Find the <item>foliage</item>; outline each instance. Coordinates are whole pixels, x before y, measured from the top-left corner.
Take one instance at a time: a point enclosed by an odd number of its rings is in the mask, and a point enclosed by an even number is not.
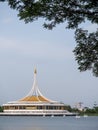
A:
[[[93,114],[97,112],[93,109],[88,109],[84,112],[87,113],[89,113]]]
[[[89,33],[88,35],[88,31],[80,29],[77,29],[76,32],[76,40],[78,44],[75,49],[74,52],[76,56],[76,60],[78,61],[80,71],[83,71],[92,69],[94,75],[97,76],[98,76],[98,30],[94,33]]]
[[[82,115],[86,114],[89,115],[98,115],[98,107],[94,107],[92,108],[88,108],[80,113]]]
[[[94,107],[95,112],[98,113],[98,107]]]
[[[4,107],[0,106],[0,112],[3,112],[3,108]]]
[[[36,21],[34,20],[38,20],[38,18],[44,18],[45,20],[45,24],[44,22],[43,26],[48,29],[53,29],[51,28],[56,27],[57,24],[63,23],[67,23],[67,24],[66,28],[71,29],[75,29],[75,37],[77,44],[76,48],[74,50],[75,57],[79,67],[78,67],[80,71],[92,70],[93,74],[96,76],[98,76],[98,30],[95,32],[90,33],[86,30],[81,29],[79,26],[81,23],[85,23],[87,20],[92,24],[98,24],[98,0],[0,0],[0,1],[5,2],[5,1],[9,3],[8,4],[12,9],[16,9],[19,12],[18,15],[20,19],[20,20],[24,20],[26,23]]]
[[[78,113],[80,115],[90,115],[94,116],[94,115],[98,116],[98,106],[92,108],[88,108],[88,107],[83,109],[82,111],[76,108],[72,108],[72,107],[68,105],[69,106],[65,106],[65,109],[69,111],[69,112]]]
[[[65,108],[67,110],[70,112],[72,112],[72,109],[70,105],[66,105]]]

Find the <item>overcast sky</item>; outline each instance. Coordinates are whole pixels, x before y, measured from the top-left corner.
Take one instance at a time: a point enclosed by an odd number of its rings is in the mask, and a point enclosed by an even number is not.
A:
[[[44,29],[42,25],[44,20],[35,21],[34,23],[25,24],[24,21],[20,21],[15,10],[11,10],[5,3],[0,3],[0,105],[9,101],[14,101],[19,99],[23,97],[28,94],[31,89],[33,82],[33,75],[34,67],[38,68],[37,69],[37,79],[39,88],[44,96],[50,99],[64,102],[64,103],[69,105],[73,105],[78,102],[83,102],[85,106],[93,106],[94,102],[98,103],[98,78],[94,77],[90,71],[80,73],[78,69],[77,70],[78,66],[75,60],[74,54],[72,52],[76,45],[74,38],[74,30],[66,30],[65,28],[66,24],[59,25],[51,31]],[[85,26],[89,31],[93,31],[96,27],[95,25],[91,25],[87,23]]]

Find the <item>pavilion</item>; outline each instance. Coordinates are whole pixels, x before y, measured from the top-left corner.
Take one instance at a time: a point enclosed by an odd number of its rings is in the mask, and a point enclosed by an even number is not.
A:
[[[37,80],[36,75],[37,77],[37,71],[38,70],[34,69],[34,80],[33,85],[31,90],[28,94],[28,95],[16,101],[9,102],[5,104],[3,104],[4,112],[5,115],[24,115],[41,116],[58,116],[73,115],[73,113],[68,112],[66,109],[65,104],[60,102],[54,101],[53,101],[49,99],[44,96],[43,96],[38,87]]]

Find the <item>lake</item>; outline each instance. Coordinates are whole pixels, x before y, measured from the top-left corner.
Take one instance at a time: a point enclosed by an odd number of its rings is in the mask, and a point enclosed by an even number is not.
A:
[[[82,117],[81,117],[78,119],[73,116],[74,117],[65,117],[67,116],[63,117],[42,117],[26,116],[0,116],[0,130],[98,130],[98,118],[97,116],[93,117],[95,116],[85,117],[86,118]]]

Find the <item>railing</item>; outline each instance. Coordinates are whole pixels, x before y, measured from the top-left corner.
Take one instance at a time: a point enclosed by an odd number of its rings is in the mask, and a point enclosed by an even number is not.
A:
[[[32,114],[59,114],[70,113],[66,110],[4,110],[4,113],[22,113],[27,114],[25,113],[29,114],[27,113]]]

